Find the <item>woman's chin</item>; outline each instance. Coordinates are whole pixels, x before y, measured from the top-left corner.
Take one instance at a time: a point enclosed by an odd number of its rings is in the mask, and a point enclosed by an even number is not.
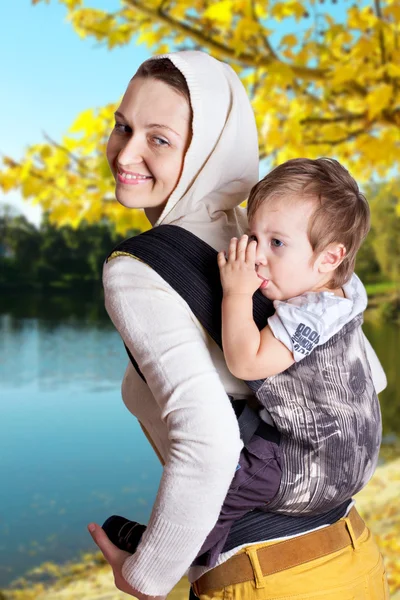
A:
[[[145,208],[146,200],[145,196],[139,192],[131,193],[127,193],[126,190],[119,190],[117,185],[117,187],[115,195],[118,202],[123,206],[127,208],[136,208],[138,209]]]

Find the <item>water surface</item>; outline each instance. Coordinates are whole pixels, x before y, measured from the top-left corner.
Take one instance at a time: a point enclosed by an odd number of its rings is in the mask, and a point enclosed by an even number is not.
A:
[[[156,493],[161,472],[158,462],[135,419],[123,405],[120,395],[120,385],[127,360],[123,345],[104,311],[101,298],[98,294],[91,298],[50,295],[44,298],[20,294],[0,299],[0,561],[0,588],[28,570],[48,560],[59,562],[80,557],[78,552],[96,549],[86,530],[87,523],[93,520],[101,523],[111,514],[121,514],[146,523]],[[385,367],[389,382],[387,390],[381,395],[384,429],[387,439],[400,433],[400,375],[399,371],[400,327],[367,323],[364,328]]]

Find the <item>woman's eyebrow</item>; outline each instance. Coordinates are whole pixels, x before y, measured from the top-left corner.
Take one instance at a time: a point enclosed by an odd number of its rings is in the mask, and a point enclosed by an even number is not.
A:
[[[126,120],[125,116],[121,112],[117,110],[117,111],[114,112],[114,116],[117,117],[121,118],[122,120],[126,121]]]
[[[153,123],[145,126],[146,129],[150,129],[154,128],[163,129],[170,131],[179,137],[181,137],[181,135],[177,132],[171,128],[167,126],[162,124]]]

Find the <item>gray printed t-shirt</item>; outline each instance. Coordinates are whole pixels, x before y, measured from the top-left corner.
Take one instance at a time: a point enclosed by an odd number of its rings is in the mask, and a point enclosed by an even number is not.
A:
[[[275,425],[281,435],[280,447],[282,468],[280,488],[268,505],[268,510],[286,513],[316,514],[337,506],[360,490],[371,477],[377,463],[382,432],[380,409],[367,358],[362,330],[362,313],[367,303],[366,293],[358,277],[354,275],[344,287],[345,299],[328,292],[308,293],[284,302],[275,302],[276,314],[269,321],[272,331],[294,354],[295,362],[286,370],[262,381],[255,395],[261,405],[260,418]]]
[[[330,292],[308,292],[285,301],[274,301],[275,314],[267,320],[275,338],[282,342],[293,354],[294,360],[298,362],[311,353],[316,346],[324,344],[347,323],[367,308],[367,295],[364,287],[357,275],[353,274],[351,278],[343,287],[345,297],[339,297]]]

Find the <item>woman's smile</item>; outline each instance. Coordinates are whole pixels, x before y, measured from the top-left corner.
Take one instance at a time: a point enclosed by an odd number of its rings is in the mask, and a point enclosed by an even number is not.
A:
[[[118,167],[117,173],[117,177],[118,183],[129,185],[140,185],[148,182],[154,178],[149,175],[145,175],[138,173],[126,171]]]

